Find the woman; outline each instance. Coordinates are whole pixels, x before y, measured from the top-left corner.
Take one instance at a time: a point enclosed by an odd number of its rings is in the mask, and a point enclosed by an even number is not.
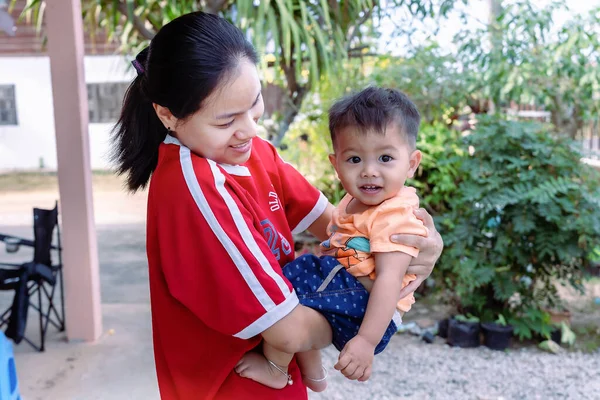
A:
[[[281,390],[271,389],[235,374],[234,367],[244,354],[258,345],[262,339],[278,349],[291,353],[323,348],[332,340],[330,336],[317,331],[305,322],[314,310],[301,306],[290,284],[282,274],[281,267],[294,258],[292,234],[307,230],[324,241],[333,206],[291,166],[281,160],[273,146],[257,136],[257,123],[264,110],[255,50],[238,29],[217,16],[197,12],[179,17],[163,27],[134,63],[138,74],[128,90],[120,119],[115,129],[115,156],[119,173],[127,175],[128,189],[135,191],[150,182],[148,198],[147,237],[155,359],[160,392],[163,399],[290,399],[307,399],[307,394],[295,362],[289,366],[294,383]],[[443,245],[429,216],[422,211],[419,216],[432,233],[429,238],[412,236],[398,237],[395,241],[421,248],[421,253],[408,270],[418,276],[415,288],[429,275]]]

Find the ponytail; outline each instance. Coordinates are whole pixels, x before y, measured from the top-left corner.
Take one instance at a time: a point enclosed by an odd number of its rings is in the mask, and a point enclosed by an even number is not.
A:
[[[133,192],[146,186],[158,162],[158,148],[167,135],[167,131],[155,113],[152,102],[144,91],[145,74],[141,73],[135,63],[140,61],[138,56],[134,64],[139,73],[127,90],[125,95],[120,118],[113,130],[113,147],[112,160],[117,166],[116,171],[118,175],[126,175],[126,187]]]

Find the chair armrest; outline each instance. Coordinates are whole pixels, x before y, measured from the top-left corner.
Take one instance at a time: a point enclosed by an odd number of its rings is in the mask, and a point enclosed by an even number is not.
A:
[[[0,241],[4,242],[7,239],[15,239],[19,240],[19,242],[15,244],[27,246],[32,247],[34,247],[34,242],[31,240],[26,239],[10,235],[2,234],[0,232]]]
[[[14,263],[8,263],[0,262],[0,266],[6,266],[15,268],[19,268],[23,263],[18,263],[20,264]]]
[[[31,247],[35,247],[35,244],[33,240],[26,239],[19,237],[0,233],[0,241],[4,242],[6,238],[7,239],[18,239],[19,241],[20,242],[14,244],[27,246]],[[55,250],[61,250],[63,249],[55,245],[51,245],[50,249]]]

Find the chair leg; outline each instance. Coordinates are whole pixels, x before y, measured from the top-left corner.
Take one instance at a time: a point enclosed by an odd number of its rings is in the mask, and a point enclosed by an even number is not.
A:
[[[26,337],[23,337],[23,340],[26,342],[36,350],[40,352],[42,352],[45,350],[34,343]]]
[[[42,292],[41,288],[38,288],[38,301],[39,313],[40,335],[40,340],[41,344],[40,348],[42,352],[46,349],[44,347],[45,341],[45,334],[43,317],[42,306],[42,296],[41,292]],[[37,285],[43,285],[43,281],[39,281]]]
[[[46,311],[45,312],[46,323],[44,329],[47,333],[49,323],[56,327],[61,332],[64,324],[53,302],[53,296],[55,292],[55,285],[49,292],[45,285],[42,288],[47,299],[49,303]],[[54,321],[52,317],[52,312],[56,318],[57,322]]]

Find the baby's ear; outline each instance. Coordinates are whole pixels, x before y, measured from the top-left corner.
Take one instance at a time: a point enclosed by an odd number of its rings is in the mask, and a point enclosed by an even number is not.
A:
[[[334,154],[329,154],[328,157],[330,162],[335,169],[336,166],[336,155]]]
[[[409,160],[409,169],[407,174],[409,178],[413,178],[416,171],[419,166],[422,159],[422,154],[420,150],[416,150],[411,153]]]
[[[337,167],[337,158],[335,153],[331,154],[329,154],[328,157],[331,164],[336,172],[336,174],[338,177],[339,179],[339,175]]]

